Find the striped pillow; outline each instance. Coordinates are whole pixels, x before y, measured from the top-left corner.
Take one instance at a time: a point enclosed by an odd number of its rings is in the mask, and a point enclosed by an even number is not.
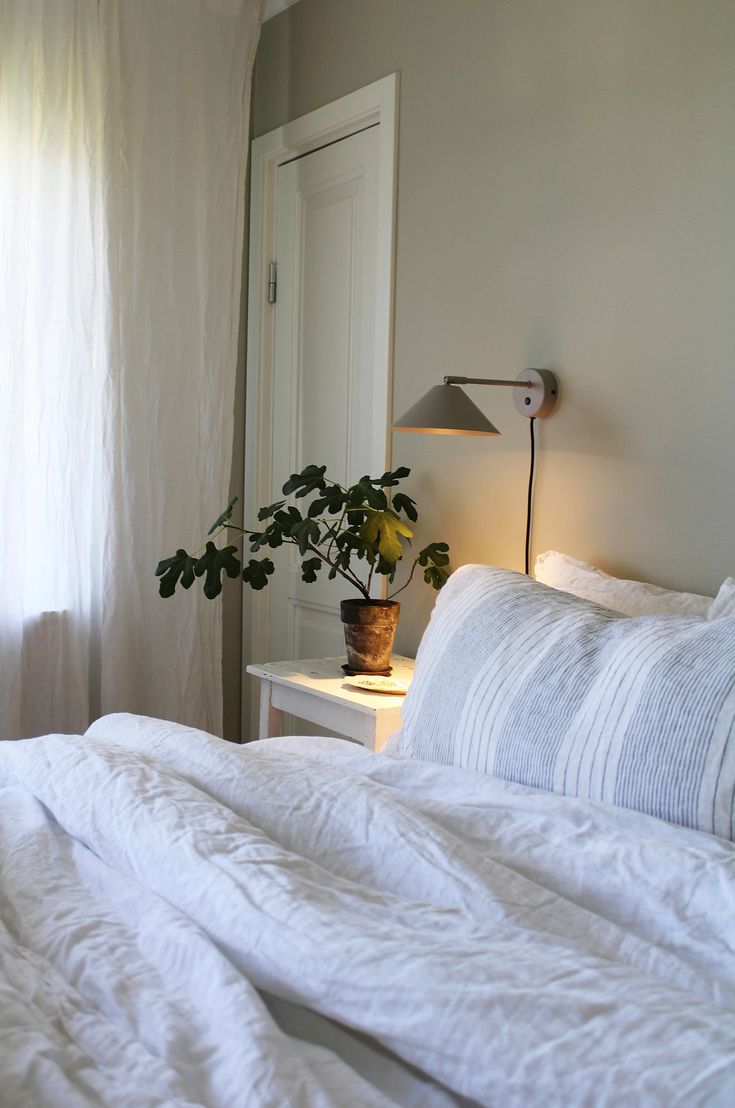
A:
[[[543,585],[517,573],[484,566],[466,566],[456,572],[439,595],[431,620],[419,648],[415,673],[403,710],[403,732],[395,751],[408,756],[483,771],[505,779],[564,794],[609,802],[728,838],[735,838],[735,617],[710,621],[682,615],[627,617]]]

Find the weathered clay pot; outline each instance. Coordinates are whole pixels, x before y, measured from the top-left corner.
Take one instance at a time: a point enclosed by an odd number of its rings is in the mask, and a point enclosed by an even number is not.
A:
[[[346,646],[348,672],[369,674],[390,673],[393,644],[400,613],[400,603],[395,601],[351,599],[341,601],[340,607]]]

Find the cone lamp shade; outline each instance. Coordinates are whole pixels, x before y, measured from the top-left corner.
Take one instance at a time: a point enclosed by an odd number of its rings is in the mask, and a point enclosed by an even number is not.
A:
[[[399,419],[392,424],[392,430],[453,435],[500,435],[499,431],[486,417],[461,388],[450,384],[441,384],[433,387]]]

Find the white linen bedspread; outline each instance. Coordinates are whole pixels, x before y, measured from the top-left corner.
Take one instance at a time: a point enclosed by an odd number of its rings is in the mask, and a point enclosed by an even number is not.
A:
[[[548,795],[466,771],[372,755],[341,741],[273,740],[237,748],[187,728],[139,717],[113,716],[99,720],[85,736],[55,736],[0,745],[0,1105],[80,1105],[335,1106],[475,1102],[495,1106],[728,1105],[735,1103],[735,848],[720,839],[598,804]],[[327,1017],[387,1051],[381,1075],[372,1079],[331,1050],[302,1041],[279,1027],[260,993]],[[413,1075],[404,1100],[392,1055]]]

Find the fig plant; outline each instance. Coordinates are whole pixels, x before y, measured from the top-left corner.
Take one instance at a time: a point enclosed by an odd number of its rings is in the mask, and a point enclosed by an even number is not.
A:
[[[180,547],[173,556],[161,560],[155,570],[162,598],[172,596],[179,584],[186,589],[203,576],[203,594],[212,600],[222,592],[222,575],[241,579],[256,591],[266,587],[276,567],[269,556],[240,558],[238,544],[218,545],[216,540],[225,533],[235,532],[249,543],[250,555],[287,544],[298,546],[303,581],[314,582],[325,571],[330,579],[340,576],[366,600],[370,600],[376,574],[394,583],[396,570],[414,534],[409,524],[418,521],[415,501],[403,492],[389,492],[411,473],[405,466],[376,478],[365,476],[347,488],[326,476],[326,466],[307,465],[299,474],[292,474],[282,487],[283,497],[311,498],[303,511],[284,499],[261,508],[257,516],[261,529],[250,529],[231,522],[236,497],[211,526],[203,552],[190,553]],[[419,566],[425,581],[437,590],[448,578],[449,548],[445,542],[431,542],[414,556],[407,581],[388,596],[390,600],[407,587]]]

